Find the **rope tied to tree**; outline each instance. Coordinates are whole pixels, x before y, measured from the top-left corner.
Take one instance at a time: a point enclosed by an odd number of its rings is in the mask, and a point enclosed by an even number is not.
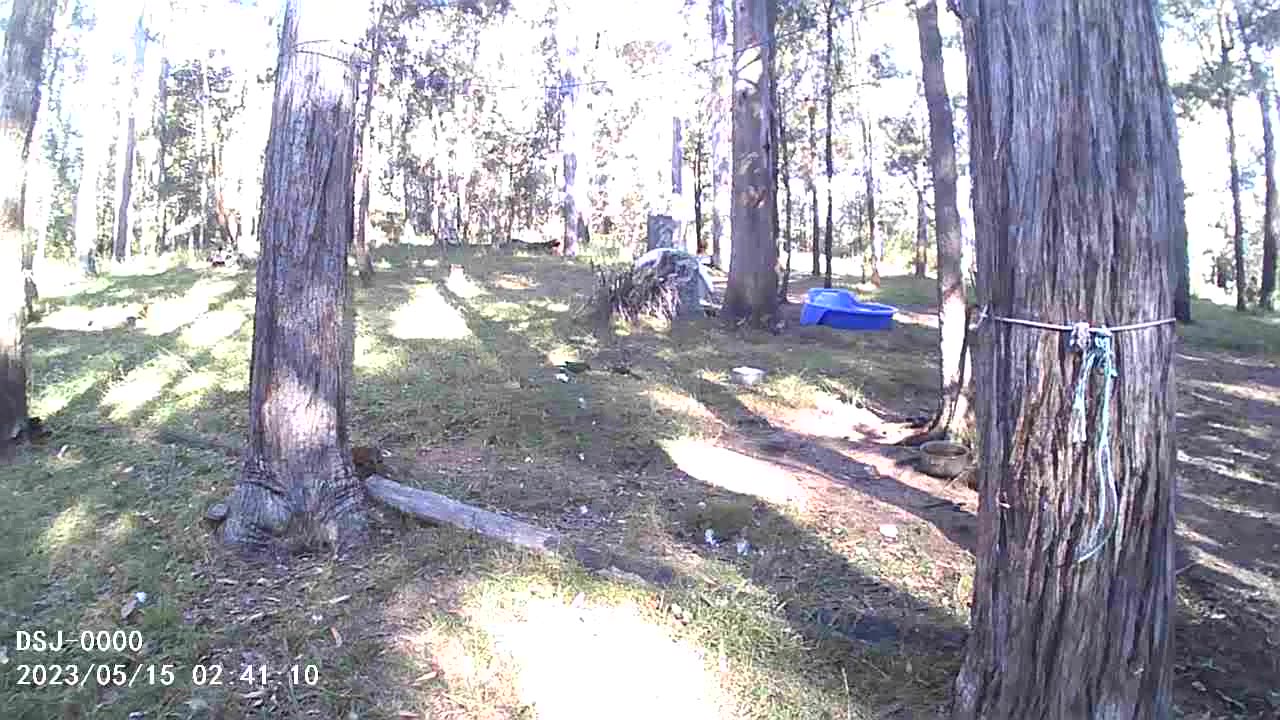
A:
[[[1083,356],[1073,392],[1072,410],[1069,431],[1069,440],[1074,446],[1087,442],[1087,397],[1092,373],[1096,370],[1101,372],[1103,380],[1095,437],[1097,443],[1096,456],[1099,515],[1087,532],[1085,546],[1077,552],[1075,563],[1082,563],[1096,556],[1119,530],[1121,509],[1112,464],[1111,441],[1111,398],[1114,380],[1118,375],[1113,344],[1114,332],[1146,329],[1176,322],[1173,318],[1112,327],[1091,325],[1086,322],[1062,325],[990,315],[992,319],[1005,323],[1070,334],[1070,347]],[[976,328],[981,326],[988,316],[988,307],[983,307]]]

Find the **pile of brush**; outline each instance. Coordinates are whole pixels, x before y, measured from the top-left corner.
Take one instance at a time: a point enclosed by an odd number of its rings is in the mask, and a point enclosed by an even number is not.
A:
[[[676,318],[678,313],[680,275],[674,263],[660,263],[650,266],[615,268],[595,268],[598,282],[594,306],[595,319],[600,326],[608,325],[616,314],[629,323],[637,323],[643,316],[669,322]]]

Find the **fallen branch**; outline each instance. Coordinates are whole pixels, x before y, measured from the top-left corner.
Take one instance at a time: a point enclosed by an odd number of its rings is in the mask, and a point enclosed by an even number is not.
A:
[[[541,554],[572,558],[590,570],[623,577],[635,576],[646,582],[666,586],[674,580],[674,575],[669,568],[572,541],[558,533],[500,514],[465,504],[434,492],[405,486],[375,474],[365,480],[366,491],[374,499],[400,512],[422,520],[444,523]]]

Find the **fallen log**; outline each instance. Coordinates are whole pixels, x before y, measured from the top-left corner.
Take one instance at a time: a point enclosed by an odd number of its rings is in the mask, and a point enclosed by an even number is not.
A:
[[[670,585],[674,580],[674,572],[665,566],[572,541],[558,533],[494,512],[471,506],[431,491],[409,487],[375,474],[365,479],[365,488],[370,497],[391,508],[421,520],[444,523],[544,555],[551,555],[574,559],[589,570],[625,579],[638,578],[645,582],[662,586]]]

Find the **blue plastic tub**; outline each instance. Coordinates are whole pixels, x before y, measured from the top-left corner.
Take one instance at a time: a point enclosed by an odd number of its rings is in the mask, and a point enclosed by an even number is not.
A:
[[[850,291],[843,289],[814,288],[807,292],[806,302],[802,305],[801,325],[823,325],[838,329],[849,330],[887,330],[893,328],[893,317],[897,311],[895,307],[884,304],[858,301]]]

